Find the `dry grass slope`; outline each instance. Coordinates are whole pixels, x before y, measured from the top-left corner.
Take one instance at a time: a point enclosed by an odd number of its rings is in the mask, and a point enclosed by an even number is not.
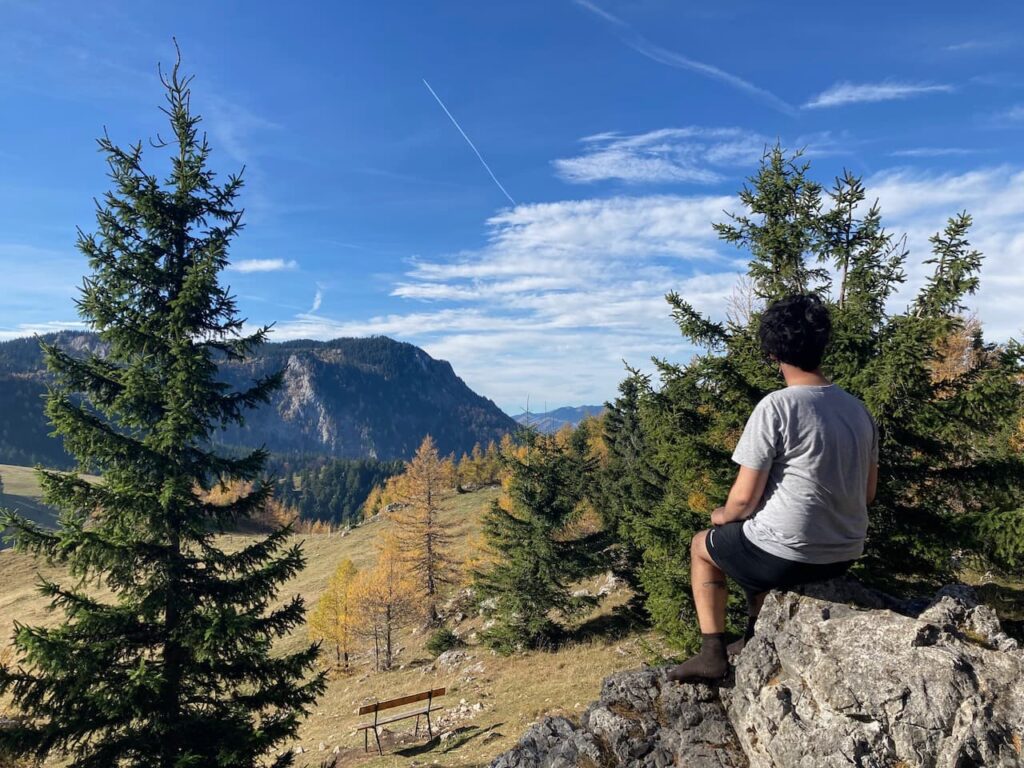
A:
[[[601,679],[614,671],[639,666],[658,642],[648,634],[628,634],[614,640],[604,637],[581,639],[554,652],[537,652],[509,657],[498,656],[472,641],[483,620],[474,614],[453,627],[467,641],[466,658],[453,666],[440,668],[423,648],[426,636],[414,630],[401,633],[398,670],[375,674],[367,654],[357,655],[352,674],[333,673],[328,689],[302,728],[299,741],[289,747],[303,749],[297,764],[315,766],[338,751],[339,765],[406,766],[416,765],[481,766],[512,745],[530,724],[547,713],[577,714],[598,695]],[[453,733],[443,741],[409,740],[414,723],[413,719],[394,724],[388,752],[383,758],[363,753],[363,739],[354,727],[363,720],[355,714],[359,705],[437,686],[448,687],[443,716],[455,709],[460,716],[443,728]],[[376,540],[391,522],[379,518],[345,534],[300,536],[309,564],[288,587],[282,599],[298,592],[311,608],[337,565],[347,557],[360,569],[372,565]],[[15,621],[43,624],[61,619],[47,612],[46,602],[34,592],[38,574],[60,576],[53,568],[39,568],[29,557],[8,551],[0,554],[0,646],[7,642]],[[471,554],[471,542],[478,537],[480,514],[498,494],[494,488],[450,498],[442,515],[457,541],[457,555],[464,560]],[[6,484],[11,476],[20,495],[31,497],[35,485],[29,469],[19,473],[0,467]],[[597,612],[583,621],[606,618],[611,609],[629,596],[618,592]],[[308,641],[304,630],[286,639],[281,650],[294,649]],[[228,548],[239,547],[252,537],[236,535],[226,537]]]

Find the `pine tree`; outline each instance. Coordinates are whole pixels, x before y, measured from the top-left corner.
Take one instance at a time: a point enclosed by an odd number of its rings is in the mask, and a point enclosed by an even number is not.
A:
[[[408,624],[416,612],[416,584],[405,563],[393,534],[386,534],[378,546],[376,563],[372,569],[361,571],[353,582],[353,598],[355,609],[355,630],[358,635],[372,642],[375,660],[375,669],[379,671],[391,669],[396,655],[395,641],[397,632]]]
[[[483,533],[491,556],[487,569],[476,572],[476,582],[482,597],[495,603],[492,614],[496,624],[482,636],[493,647],[505,653],[524,648],[536,648],[555,641],[561,628],[552,619],[553,612],[571,618],[593,603],[590,598],[573,596],[570,589],[572,582],[591,574],[603,564],[596,556],[609,542],[603,531],[581,538],[568,538],[563,535],[576,516],[584,496],[582,486],[591,467],[567,446],[558,444],[553,437],[527,431],[523,449],[505,451],[506,471],[505,498],[494,502],[483,518]]]
[[[312,639],[326,642],[333,647],[336,666],[348,669],[353,637],[354,611],[353,585],[358,571],[350,559],[344,559],[330,577],[326,588],[309,618],[310,635]]]
[[[109,347],[108,355],[75,357],[54,346],[43,346],[54,381],[45,412],[82,469],[98,470],[104,480],[93,485],[75,474],[40,472],[44,500],[60,510],[60,529],[48,532],[17,516],[7,517],[17,547],[67,567],[71,586],[44,578],[40,590],[65,617],[59,627],[17,626],[15,640],[20,662],[0,669],[0,695],[9,694],[28,719],[0,733],[0,746],[24,755],[68,754],[73,768],[155,768],[285,766],[293,763],[290,752],[273,759],[269,753],[296,733],[300,719],[323,689],[323,677],[310,677],[318,653],[315,644],[294,653],[272,653],[274,641],[302,624],[304,611],[300,597],[271,608],[282,585],[304,566],[304,557],[285,527],[234,552],[222,550],[216,535],[246,520],[269,500],[273,487],[257,483],[249,493],[223,505],[202,500],[201,493],[224,481],[256,482],[267,455],[259,450],[237,458],[217,454],[210,445],[217,429],[241,422],[246,411],[267,400],[281,379],[271,375],[235,392],[217,378],[218,360],[243,358],[266,339],[266,328],[244,336],[234,300],[218,279],[242,222],[234,203],[243,183],[237,175],[220,184],[207,166],[211,151],[190,108],[190,82],[175,65],[164,81],[171,133],[170,174],[164,183],[143,168],[142,143],[123,149],[106,136],[99,141],[114,184],[97,208],[98,234],[81,234],[77,245],[92,267],[77,305],[82,316]],[[107,587],[111,599],[96,598],[93,587]]]
[[[455,581],[457,564],[452,552],[453,537],[440,518],[441,505],[453,492],[454,467],[450,460],[441,460],[431,436],[426,436],[407,468],[400,486],[399,499],[404,505],[392,515],[396,538],[399,548],[419,586],[427,623],[436,624],[438,619],[437,603],[441,590]]]

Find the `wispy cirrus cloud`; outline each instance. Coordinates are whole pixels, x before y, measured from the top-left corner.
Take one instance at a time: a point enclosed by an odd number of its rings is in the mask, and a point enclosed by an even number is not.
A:
[[[995,50],[1004,48],[1009,42],[1005,40],[987,39],[971,39],[944,46],[943,50],[953,53],[966,53],[990,50]]]
[[[743,263],[728,249],[722,249],[710,225],[739,204],[730,196],[643,195],[522,205],[499,212],[487,221],[487,246],[432,259],[416,259],[392,287],[391,296],[409,303],[409,310],[360,320],[338,322],[310,312],[276,325],[275,339],[383,334],[418,343],[433,355],[449,360],[470,385],[510,410],[521,405],[527,397],[563,402],[600,402],[612,396],[623,373],[623,358],[644,369],[653,355],[686,356],[687,348],[672,321],[663,294],[677,288],[700,309],[715,312],[731,291]]]
[[[471,387],[493,398],[509,411],[522,406],[527,397],[555,404],[599,402],[612,397],[623,374],[623,359],[649,372],[651,355],[684,361],[692,350],[680,337],[667,311],[664,294],[673,288],[714,319],[724,319],[728,298],[745,267],[746,255],[718,242],[711,224],[741,205],[735,197],[716,195],[633,195],[521,205],[500,212],[486,221],[488,242],[483,248],[415,261],[391,286],[391,296],[408,303],[408,309],[363,319],[338,321],[308,311],[275,326],[275,339],[384,334],[416,343],[436,357],[449,360]],[[870,199],[879,198],[887,227],[896,234],[906,232],[911,249],[907,283],[891,303],[894,310],[904,307],[928,276],[929,237],[944,226],[947,217],[966,207],[976,218],[970,240],[985,253],[980,293],[971,299],[984,323],[987,337],[997,341],[1020,335],[1019,301],[1024,281],[1024,168],[997,167],[956,174],[912,171],[905,168],[876,174],[865,180]]]
[[[717,167],[739,163],[755,164],[767,141],[764,137],[737,129],[674,128],[657,130],[637,135],[602,134],[583,138],[584,151],[581,155],[554,160],[553,164],[559,176],[568,182],[585,183],[609,179],[616,179],[632,183],[688,182],[705,184],[718,182],[724,178]]]
[[[228,267],[229,271],[234,271],[242,273],[250,273],[273,272],[297,269],[298,265],[295,260],[287,260],[279,258],[272,259],[248,259],[232,262]]]
[[[948,84],[916,83],[892,81],[876,83],[862,83],[838,82],[802,105],[806,109],[816,109],[842,106],[850,104],[902,100],[921,95],[939,93],[949,93],[955,90],[953,86]]]
[[[647,58],[670,67],[691,71],[726,84],[751,96],[786,114],[795,115],[797,109],[772,92],[736,75],[711,64],[695,60],[675,51],[659,46],[638,32],[629,24],[615,15],[603,9],[589,0],[573,0],[576,4],[611,25],[616,31],[623,43]]]
[[[636,135],[605,133],[583,138],[584,151],[578,156],[554,160],[553,164],[560,178],[573,183],[587,183],[613,179],[631,183],[685,183],[708,184],[718,183],[731,176],[740,168],[746,170],[757,165],[766,149],[778,140],[756,132],[735,128],[707,128],[691,126],[659,129]],[[792,145],[803,147],[807,156],[830,154],[845,151],[829,133],[796,138]]]
[[[324,293],[322,286],[318,285],[314,297],[311,307],[307,313],[311,315],[319,311],[323,301]]]
[[[973,155],[985,151],[980,149],[957,147],[916,147],[889,152],[890,157],[928,158]]]
[[[1020,297],[1024,291],[1024,271],[1019,267],[1024,261],[1024,169],[1010,166],[982,167],[962,173],[944,173],[903,169],[880,172],[864,180],[870,196],[878,199],[890,231],[907,234],[911,252],[907,283],[894,302],[907,302],[931,271],[923,262],[930,252],[929,237],[944,227],[948,217],[962,210],[969,212],[975,221],[968,238],[984,255],[979,293],[967,301],[983,320],[986,338],[1002,342],[1011,337],[1024,338],[1024,326],[1020,314]]]
[[[1017,104],[994,115],[994,122],[1000,124],[1017,124],[1024,123],[1024,104]]]

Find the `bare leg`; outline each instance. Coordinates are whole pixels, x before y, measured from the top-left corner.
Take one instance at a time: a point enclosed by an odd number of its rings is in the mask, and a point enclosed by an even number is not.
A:
[[[667,671],[667,679],[680,682],[694,682],[721,679],[727,673],[728,667],[724,634],[727,597],[725,575],[712,560],[706,548],[707,530],[695,535],[691,542],[691,585],[702,636],[701,653]]]
[[[721,633],[725,631],[726,610],[728,593],[725,573],[715,564],[707,550],[706,543],[707,531],[702,531],[694,536],[691,543],[691,585],[699,623],[702,634]]]

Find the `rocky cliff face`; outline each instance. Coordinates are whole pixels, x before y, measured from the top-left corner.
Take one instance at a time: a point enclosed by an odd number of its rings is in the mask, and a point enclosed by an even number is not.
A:
[[[493,761],[492,768],[523,768],[708,766],[766,768],[861,766],[868,768],[966,768],[970,766],[1024,766],[1024,652],[1002,632],[994,612],[963,587],[945,587],[929,604],[901,603],[845,580],[808,586],[797,592],[773,593],[766,599],[755,637],[738,657],[734,674],[717,686],[668,683],[661,669],[642,669],[606,678],[599,700],[590,706],[577,725],[563,718],[548,718],[531,728],[514,749]]]
[[[436,360],[415,346],[381,337],[358,339],[336,339],[328,342],[298,341],[264,344],[247,361],[223,363],[219,374],[235,388],[245,388],[258,377],[282,371],[282,385],[268,404],[248,413],[245,425],[217,434],[217,441],[230,446],[249,447],[265,445],[270,451],[347,458],[410,459],[425,435],[431,434],[442,454],[469,452],[477,442],[485,446],[517,428],[516,423],[489,400],[473,392],[446,361]],[[0,463],[43,464],[60,468],[71,464],[59,441],[50,437],[42,400],[48,379],[38,342],[31,338],[0,343]],[[74,353],[103,352],[104,347],[95,334],[63,332],[43,338]]]

